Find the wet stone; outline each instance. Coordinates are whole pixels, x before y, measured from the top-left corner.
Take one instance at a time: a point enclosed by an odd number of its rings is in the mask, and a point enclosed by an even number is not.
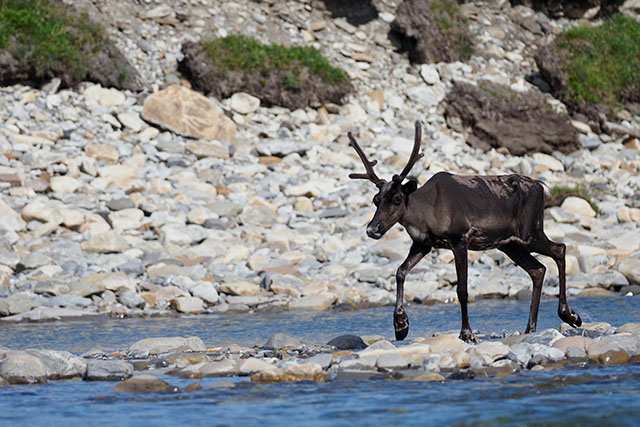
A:
[[[303,346],[302,342],[299,338],[280,333],[277,333],[270,336],[267,340],[261,347],[267,349],[278,350],[284,348],[299,348]]]
[[[132,377],[117,385],[112,390],[113,392],[120,393],[131,393],[135,394],[156,393],[175,393],[180,391],[179,388],[171,385],[165,381],[152,375],[145,374]]]
[[[327,344],[328,346],[332,346],[339,350],[361,350],[367,348],[367,344],[363,341],[361,337],[354,335],[343,335],[330,340]]]
[[[117,360],[88,360],[87,367],[84,379],[88,381],[121,381],[132,376],[134,368],[131,364],[125,361]]]

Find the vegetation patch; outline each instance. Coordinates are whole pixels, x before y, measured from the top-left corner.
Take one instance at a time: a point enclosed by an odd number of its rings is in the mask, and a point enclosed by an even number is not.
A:
[[[90,21],[86,13],[75,13],[58,1],[32,0],[0,0],[0,56],[2,60],[0,64],[0,84],[8,84],[20,82],[38,84],[56,77],[61,78],[63,86],[72,86],[85,79],[95,80],[110,86],[133,88],[137,74],[111,44],[100,26]],[[112,78],[102,82],[98,77],[108,71],[110,66],[114,67]],[[97,64],[104,68],[94,73],[93,69]]]
[[[593,202],[590,190],[586,184],[582,183],[575,185],[558,185],[554,186],[549,189],[549,195],[545,201],[545,207],[560,206],[567,197],[578,197],[583,199],[588,202],[598,216],[600,213],[598,206]]]
[[[457,2],[452,0],[432,0],[430,4],[430,8],[437,26],[440,31],[445,34],[452,44],[455,50],[459,52],[464,59],[470,58],[473,52],[473,48],[466,21],[459,13],[460,8]]]
[[[626,15],[616,14],[599,26],[583,25],[566,31],[559,36],[551,47],[543,50],[536,58],[538,65],[546,79],[550,82],[557,95],[574,110],[605,109],[607,113],[622,108],[627,108],[632,104],[640,104],[640,23]]]
[[[276,44],[265,45],[251,38],[239,35],[232,35],[227,37],[204,41],[200,43],[185,43],[182,48],[186,58],[180,63],[180,70],[192,83],[198,89],[218,97],[227,97],[238,91],[248,92],[259,98],[267,105],[279,105],[291,108],[298,108],[326,102],[340,103],[342,99],[351,89],[350,81],[346,73],[330,64],[315,48],[303,46],[287,47]]]

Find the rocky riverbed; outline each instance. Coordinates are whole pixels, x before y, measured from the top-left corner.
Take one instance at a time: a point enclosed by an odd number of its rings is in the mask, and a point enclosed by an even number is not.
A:
[[[348,174],[362,167],[345,138],[348,130],[379,160],[378,173],[387,178],[404,166],[410,150],[414,119],[425,123],[424,156],[413,170],[421,184],[438,171],[475,174],[523,173],[543,180],[548,186],[586,184],[592,191],[599,214],[584,200],[572,197],[545,212],[545,228],[550,238],[567,244],[568,295],[575,296],[638,294],[640,256],[639,141],[632,131],[639,126],[638,116],[627,114],[613,132],[596,134],[586,122],[573,121],[583,148],[569,154],[512,156],[503,150],[480,151],[465,144],[465,130],[445,123],[442,101],[454,82],[495,81],[520,92],[537,89],[525,79],[536,68],[532,56],[538,46],[575,21],[552,20],[525,7],[496,2],[486,9],[467,2],[464,10],[477,37],[477,53],[468,62],[413,66],[385,40],[397,1],[376,2],[380,17],[357,27],[308,2],[281,2],[276,6],[258,2],[193,5],[178,1],[89,6],[92,16],[101,12],[111,36],[147,82],[144,92],[119,91],[89,83],[61,91],[55,79],[41,88],[18,85],[0,88],[0,211],[2,215],[0,250],[0,316],[2,321],[44,320],[94,315],[144,316],[175,312],[194,313],[300,309],[322,310],[341,305],[360,307],[390,305],[395,301],[394,273],[410,247],[409,236],[398,226],[378,242],[367,239],[363,229],[373,214],[371,185],[347,179]],[[251,95],[238,93],[227,99],[207,98],[193,91],[177,71],[181,42],[198,39],[212,28],[218,36],[238,30],[264,41],[312,45],[349,74],[356,89],[346,104],[296,110],[263,106]],[[497,251],[470,254],[470,298],[529,298],[529,277]],[[457,302],[451,251],[433,251],[407,278],[405,298],[420,303]],[[543,295],[558,295],[556,264],[543,258],[548,270]],[[561,103],[548,97],[549,107],[562,112]]]
[[[184,392],[202,390],[202,385],[197,381],[212,377],[246,377],[254,382],[267,383],[310,381],[319,382],[349,378],[360,379],[386,379],[402,381],[439,381],[466,380],[478,377],[505,377],[525,370],[545,371],[591,364],[614,365],[640,362],[640,323],[629,323],[616,328],[607,323],[586,323],[583,328],[574,329],[563,323],[558,329],[547,329],[527,335],[512,334],[499,340],[487,339],[477,344],[466,344],[455,336],[448,334],[417,338],[403,346],[379,336],[341,335],[322,345],[305,344],[301,339],[280,333],[275,334],[252,347],[245,347],[235,344],[220,346],[207,345],[198,337],[145,338],[117,351],[105,351],[95,348],[78,356],[65,351],[39,349],[19,350],[0,348],[0,386],[11,384],[39,384],[54,380],[83,379],[87,381],[118,381],[111,391],[125,393],[180,392],[179,388],[171,385],[171,376],[195,380],[184,388]],[[216,382],[218,387],[235,387],[233,382]]]

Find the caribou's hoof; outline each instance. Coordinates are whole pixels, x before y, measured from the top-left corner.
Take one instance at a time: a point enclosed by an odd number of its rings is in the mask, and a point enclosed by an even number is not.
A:
[[[559,310],[559,317],[566,323],[575,328],[582,326],[582,321],[579,315],[572,310],[568,306]]]
[[[394,327],[396,340],[404,340],[408,334],[409,328],[409,322],[408,317],[403,308],[400,308],[394,312]]]
[[[470,329],[463,329],[460,334],[459,337],[461,340],[467,343],[477,343],[477,340],[473,333]]]

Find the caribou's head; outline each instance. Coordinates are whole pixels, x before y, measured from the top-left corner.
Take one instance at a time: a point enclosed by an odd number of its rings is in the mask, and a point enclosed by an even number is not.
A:
[[[379,179],[372,168],[377,164],[377,160],[369,161],[350,131],[348,135],[350,144],[355,150],[365,166],[366,173],[348,175],[352,179],[368,179],[378,187],[379,191],[373,198],[373,202],[377,208],[374,217],[367,227],[367,235],[374,239],[379,239],[396,223],[401,220],[407,209],[409,195],[417,189],[417,181],[409,180],[406,184],[402,183],[413,166],[424,154],[419,152],[421,139],[421,128],[420,121],[415,121],[415,137],[413,149],[409,160],[407,164],[399,175],[394,175],[390,181]]]

